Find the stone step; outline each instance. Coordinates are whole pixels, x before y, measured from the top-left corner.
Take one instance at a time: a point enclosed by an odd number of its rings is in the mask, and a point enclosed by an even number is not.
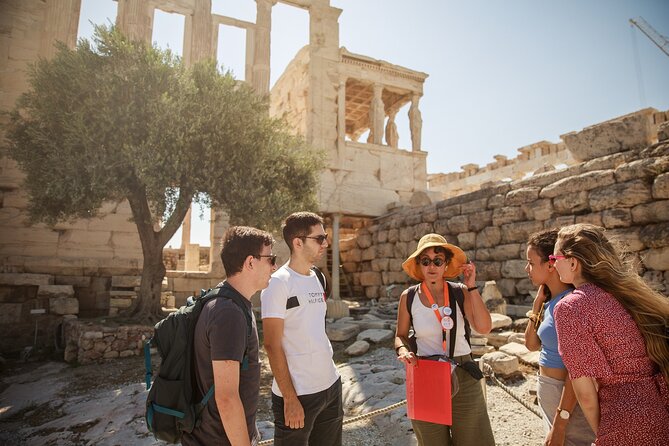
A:
[[[506,315],[513,317],[525,317],[527,312],[533,308],[529,305],[518,305],[506,304]]]
[[[0,273],[0,285],[21,286],[31,286],[52,285],[54,282],[54,278],[52,275],[42,274],[14,273]]]
[[[131,297],[133,298],[137,296],[137,292],[133,290],[111,290],[109,293],[111,297]]]
[[[140,286],[141,276],[112,276],[112,282],[111,284],[112,288],[131,288]]]
[[[40,285],[38,289],[38,298],[70,298],[74,297],[74,289],[72,285]]]

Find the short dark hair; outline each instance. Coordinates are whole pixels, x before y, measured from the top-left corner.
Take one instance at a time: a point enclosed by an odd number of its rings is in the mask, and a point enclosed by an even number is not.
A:
[[[272,235],[267,232],[252,227],[242,226],[231,226],[225,233],[223,237],[220,256],[227,276],[232,276],[242,271],[244,262],[249,255],[254,256],[260,255],[264,246],[271,246],[274,242]]]
[[[553,254],[555,245],[557,240],[558,233],[558,229],[547,229],[531,234],[527,242],[527,246],[535,249],[540,258],[545,262],[549,262],[549,255]]]
[[[308,236],[312,226],[320,224],[323,225],[323,218],[316,214],[311,212],[301,211],[303,212],[297,212],[290,215],[285,219],[282,230],[283,230],[283,236],[284,240],[288,246],[291,254],[293,250],[293,240],[296,238]]]
[[[449,249],[446,248],[442,246],[437,246],[433,248],[435,255],[440,253],[444,255],[445,257],[445,262],[447,265],[450,263],[454,256],[453,252]],[[416,263],[420,263],[421,257],[421,255],[427,250],[422,250],[415,258]]]

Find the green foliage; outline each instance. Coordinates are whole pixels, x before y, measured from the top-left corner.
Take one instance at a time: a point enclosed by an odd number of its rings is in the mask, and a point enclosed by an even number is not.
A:
[[[269,118],[267,101],[259,96],[246,84],[218,71],[214,62],[202,62],[188,69],[171,53],[128,40],[113,28],[97,27],[93,44],[81,39],[74,51],[61,45],[54,59],[38,61],[29,68],[29,92],[22,95],[10,117],[8,136],[9,152],[27,174],[25,184],[30,196],[30,215],[33,221],[55,222],[72,218],[93,217],[105,200],[129,199],[138,225],[151,225],[167,216],[172,217],[180,202],[206,201],[209,196],[212,205],[220,206],[230,214],[232,223],[276,229],[284,216],[295,210],[314,209],[319,170],[323,168],[323,154],[306,147],[301,139],[291,135],[282,122]],[[151,211],[149,216],[140,213],[142,206]],[[179,225],[169,225],[171,233]]]

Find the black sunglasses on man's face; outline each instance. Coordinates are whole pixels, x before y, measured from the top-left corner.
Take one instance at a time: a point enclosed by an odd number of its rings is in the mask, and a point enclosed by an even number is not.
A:
[[[317,236],[303,236],[299,238],[309,239],[313,239],[314,240],[321,245],[327,240],[328,236],[327,232],[326,234],[322,234]]]
[[[273,254],[271,255],[258,255],[254,256],[254,257],[259,259],[265,257],[269,259],[271,265],[274,266],[276,265],[277,255]]]

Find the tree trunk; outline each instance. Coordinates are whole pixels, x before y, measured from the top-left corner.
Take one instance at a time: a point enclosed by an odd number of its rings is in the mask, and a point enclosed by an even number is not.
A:
[[[131,317],[139,322],[145,323],[149,322],[154,323],[164,317],[160,302],[162,283],[166,271],[162,255],[163,248],[176,231],[182,222],[190,206],[193,194],[182,190],[172,214],[160,231],[155,231],[150,208],[147,201],[144,186],[135,178],[131,181],[134,187],[130,187],[131,193],[127,196],[142,246],[143,256],[143,266],[141,278],[139,295],[135,303],[127,310]]]
[[[162,311],[160,299],[162,290],[162,283],[166,270],[162,257],[162,247],[157,246],[149,253],[144,253],[144,265],[142,271],[138,301],[133,313],[133,317],[140,321],[153,323],[165,317]]]

